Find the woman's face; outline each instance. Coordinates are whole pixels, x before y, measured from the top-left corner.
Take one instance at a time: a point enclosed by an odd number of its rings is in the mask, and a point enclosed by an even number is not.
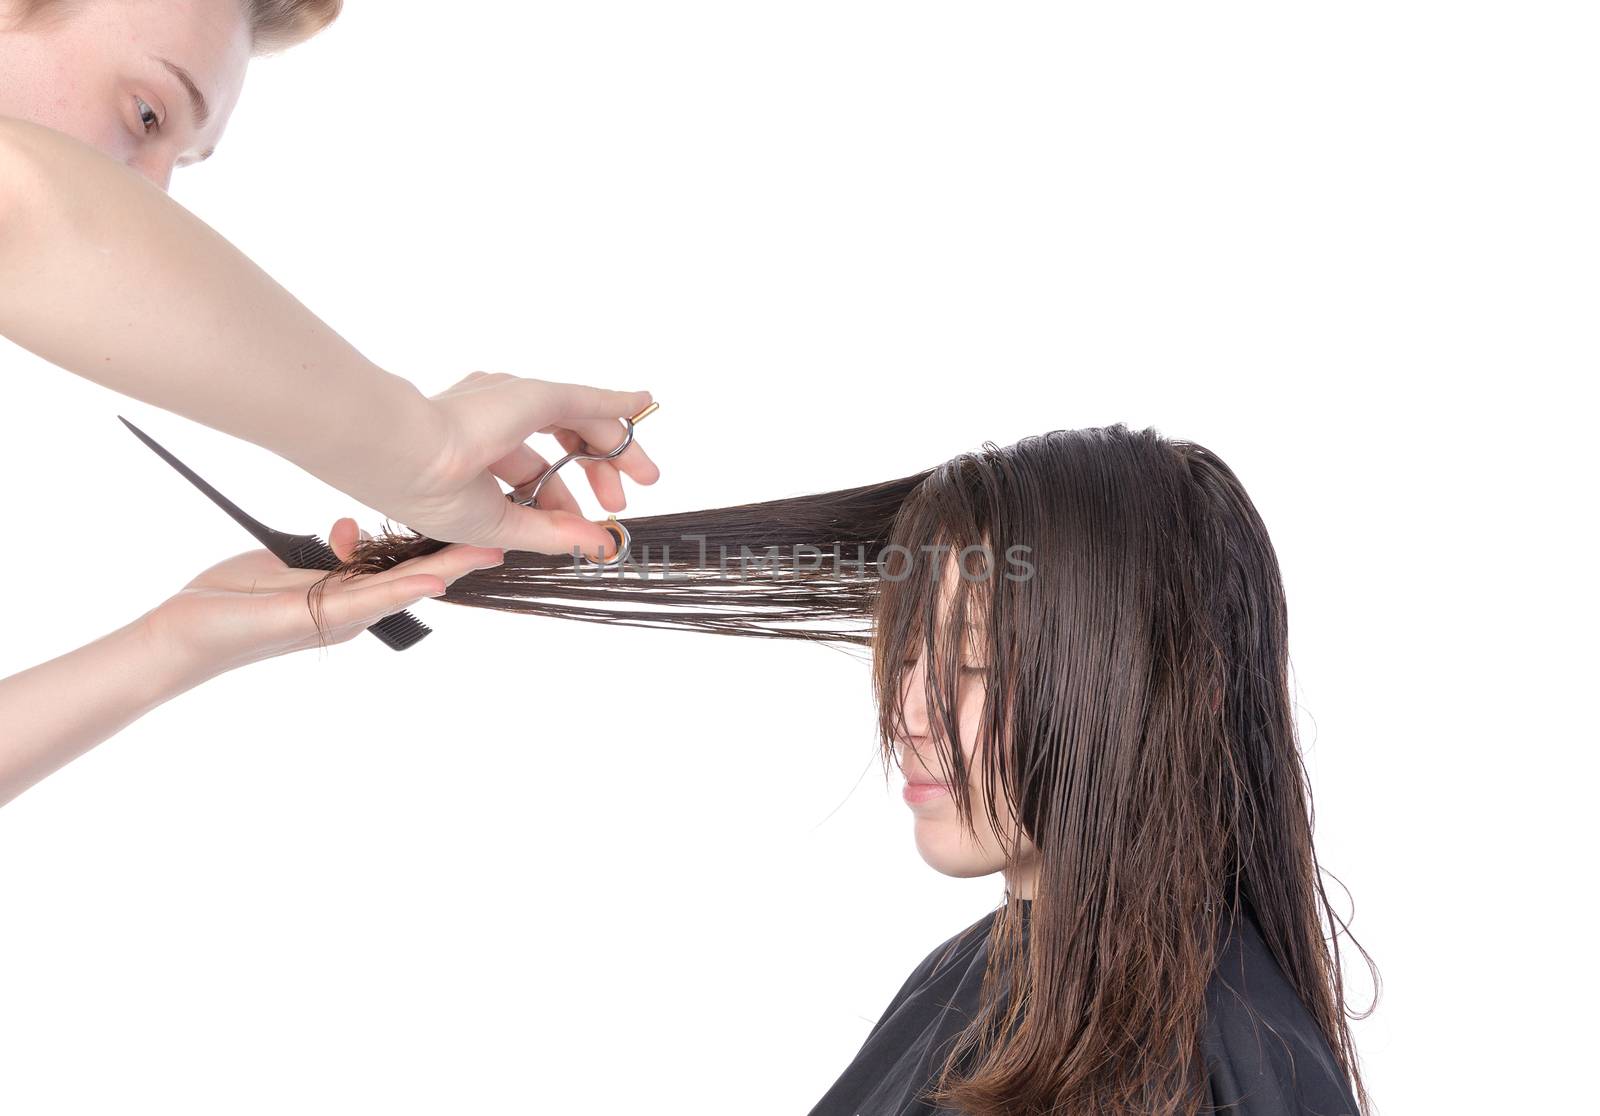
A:
[[[1037,849],[1025,834],[1018,833],[1015,818],[1003,794],[997,794],[998,829],[990,825],[983,805],[984,789],[977,741],[986,694],[987,663],[982,662],[981,640],[971,640],[961,659],[956,711],[974,821],[979,838],[975,842],[962,823],[949,788],[942,783],[925,696],[926,657],[921,651],[902,677],[904,732],[895,740],[897,761],[907,781],[902,794],[914,817],[914,838],[920,855],[933,869],[950,876],[968,878],[1004,871],[1009,890],[1019,898],[1032,898],[1037,868]],[[940,583],[945,596],[955,574],[951,566]],[[1008,857],[1006,850],[1015,843],[1015,857]]]
[[[20,8],[15,0],[0,0],[0,114],[41,124],[74,137],[125,164],[165,191],[174,168],[202,160],[215,146],[239,97],[251,52],[250,28],[242,0],[56,0],[59,6],[19,29],[14,26]]]

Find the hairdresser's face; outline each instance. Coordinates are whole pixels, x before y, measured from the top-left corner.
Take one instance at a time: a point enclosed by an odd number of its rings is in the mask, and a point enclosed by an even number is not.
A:
[[[18,9],[14,0],[0,0],[0,115],[28,120],[70,135],[125,164],[165,191],[174,168],[199,161],[215,146],[239,97],[250,55],[250,34],[243,0],[58,0],[59,5],[22,28],[13,27]]]
[[[1032,898],[1038,851],[1025,834],[1021,834],[1005,796],[997,792],[998,828],[990,825],[984,803],[984,787],[977,741],[986,692],[987,663],[982,662],[981,639],[963,649],[956,708],[977,841],[965,830],[948,786],[942,782],[925,695],[925,658],[919,650],[914,666],[903,674],[904,734],[896,742],[896,756],[907,782],[903,794],[914,820],[914,836],[919,854],[933,869],[950,876],[968,878],[1004,871],[1011,891],[1020,898]],[[940,585],[947,590],[956,574],[951,564]]]

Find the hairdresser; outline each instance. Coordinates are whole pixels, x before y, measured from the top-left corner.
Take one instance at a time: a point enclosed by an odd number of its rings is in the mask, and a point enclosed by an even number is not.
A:
[[[607,555],[617,544],[601,526],[586,519],[559,477],[547,484],[539,511],[508,502],[496,478],[514,486],[535,477],[548,462],[525,442],[535,432],[553,433],[564,448],[615,446],[625,434],[620,419],[647,406],[650,395],[477,372],[433,398],[372,363],[217,233],[165,194],[173,170],[208,158],[224,131],[252,56],[297,44],[325,27],[338,13],[341,0],[0,0],[0,334],[63,369],[271,450],[399,524],[455,545],[386,571],[332,583],[323,601],[326,643],[347,641],[384,616],[433,595],[470,570],[499,564],[506,549]],[[94,643],[0,682],[0,804],[162,702],[225,670],[320,643],[305,595],[320,573],[292,570],[262,549],[214,565],[172,598]],[[650,485],[658,472],[637,442],[613,462],[583,462],[589,483],[608,512],[624,507],[621,476]],[[328,541],[343,560],[360,536],[353,518],[335,522]],[[0,380],[0,412],[16,422],[25,410],[3,400],[17,385]]]

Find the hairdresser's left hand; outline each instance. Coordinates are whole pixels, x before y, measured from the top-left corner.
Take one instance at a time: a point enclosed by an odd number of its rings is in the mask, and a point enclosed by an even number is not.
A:
[[[308,602],[309,590],[326,576],[324,572],[291,569],[265,548],[244,552],[208,568],[142,619],[157,663],[177,665],[190,685],[246,664],[291,652],[351,640],[380,619],[445,591],[448,585],[469,571],[501,564],[504,553],[497,549],[457,545],[402,563],[384,572],[327,580],[320,603],[320,628]],[[349,557],[360,534],[355,519],[345,518],[334,523],[328,544],[342,562]]]
[[[538,476],[550,462],[526,442],[535,433],[551,433],[567,453],[585,444],[602,453],[620,444],[626,431],[621,421],[653,402],[648,391],[622,391],[476,371],[440,394],[418,401],[396,430],[387,430],[385,452],[364,450],[365,432],[352,432],[350,443],[333,461],[299,461],[322,479],[415,531],[438,541],[567,555],[576,547],[594,557],[610,557],[617,543],[606,529],[584,517],[560,473],[545,483],[537,510],[511,502],[496,478],[515,487]],[[578,461],[601,506],[613,513],[626,507],[621,475],[643,486],[656,482],[660,473],[637,440],[613,461]]]

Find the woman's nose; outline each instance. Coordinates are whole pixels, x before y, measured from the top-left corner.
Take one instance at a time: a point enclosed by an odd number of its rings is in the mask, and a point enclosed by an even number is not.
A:
[[[927,735],[928,720],[925,696],[925,682],[920,668],[908,672],[902,688],[902,709],[905,728],[907,733],[915,737]]]

